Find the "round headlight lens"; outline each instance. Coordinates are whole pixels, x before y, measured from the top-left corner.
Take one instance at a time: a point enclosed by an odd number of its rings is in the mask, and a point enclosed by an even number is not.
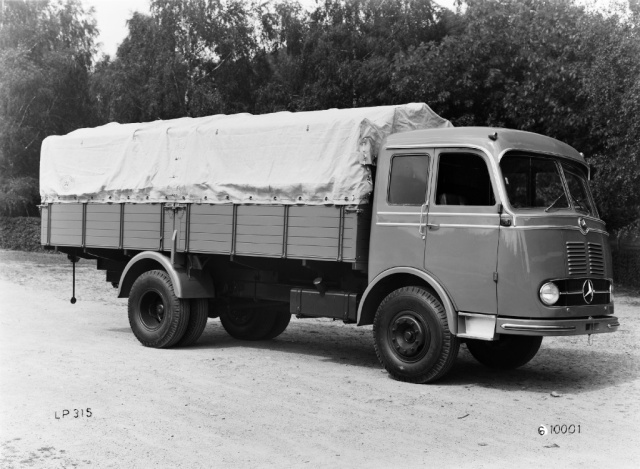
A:
[[[549,306],[553,305],[558,301],[560,294],[558,287],[552,282],[547,282],[549,283],[544,284],[540,289],[539,295],[541,300],[544,304]]]

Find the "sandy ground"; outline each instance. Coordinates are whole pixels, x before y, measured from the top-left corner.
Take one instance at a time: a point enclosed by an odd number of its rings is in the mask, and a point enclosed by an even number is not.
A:
[[[538,355],[527,366],[512,372],[494,372],[476,363],[463,346],[453,370],[438,384],[414,385],[394,381],[381,369],[374,352],[370,327],[358,328],[327,320],[294,320],[282,336],[269,342],[245,343],[228,337],[217,320],[210,320],[198,344],[188,349],[155,350],[140,346],[129,329],[125,304],[90,262],[82,261],[78,266],[77,305],[71,305],[71,268],[62,256],[0,251],[0,466],[4,468],[31,467],[61,468],[82,467],[373,467],[640,467],[640,390],[640,297],[629,292],[616,293],[616,313],[622,325],[618,333],[595,336],[589,347],[586,337],[545,339]],[[538,435],[539,425],[567,425],[566,434]]]

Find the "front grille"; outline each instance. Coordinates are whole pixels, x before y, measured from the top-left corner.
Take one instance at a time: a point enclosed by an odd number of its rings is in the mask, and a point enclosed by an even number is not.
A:
[[[585,306],[589,304],[585,300],[583,294],[583,288],[586,278],[580,278],[576,279],[572,279],[554,280],[561,293],[559,301],[553,306]],[[611,282],[606,279],[592,279],[593,289],[595,290],[593,300],[590,305],[605,305],[611,302],[610,288]]]
[[[604,276],[605,270],[603,249],[601,244],[590,242],[587,244],[583,242],[570,241],[566,243],[568,269],[569,276],[584,276],[589,274],[593,275]]]

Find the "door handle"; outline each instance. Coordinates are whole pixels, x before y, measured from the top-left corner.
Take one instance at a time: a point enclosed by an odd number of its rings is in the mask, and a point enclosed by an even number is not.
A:
[[[419,223],[419,227],[418,229],[419,233],[422,237],[422,239],[426,239],[426,228],[427,224],[423,221],[425,216],[427,212],[428,204],[426,203],[421,206],[421,209]]]
[[[429,223],[427,223],[426,226],[430,229],[437,229],[441,226],[439,224]]]

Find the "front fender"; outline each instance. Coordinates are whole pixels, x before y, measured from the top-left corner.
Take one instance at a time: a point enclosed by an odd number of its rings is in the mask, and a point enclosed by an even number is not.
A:
[[[125,268],[121,276],[119,284],[118,297],[123,298],[128,297],[132,286],[135,281],[141,274],[150,270],[161,269],[165,271],[169,274],[173,286],[174,292],[178,298],[209,298],[215,296],[215,292],[213,282],[210,276],[205,272],[198,271],[197,276],[194,272],[190,277],[186,269],[172,264],[170,259],[161,253],[152,251],[147,251],[140,253],[131,259]]]
[[[454,305],[444,288],[431,276],[425,272],[411,267],[395,267],[382,272],[371,281],[363,294],[358,308],[357,319],[357,325],[371,324],[372,318],[363,317],[365,306],[372,306],[366,304],[368,300],[375,295],[370,295],[383,280],[392,276],[400,274],[409,275],[417,278],[428,284],[438,296],[443,304],[447,318],[449,329],[453,335],[457,335],[458,330],[457,313]],[[378,305],[374,305],[376,310]]]

